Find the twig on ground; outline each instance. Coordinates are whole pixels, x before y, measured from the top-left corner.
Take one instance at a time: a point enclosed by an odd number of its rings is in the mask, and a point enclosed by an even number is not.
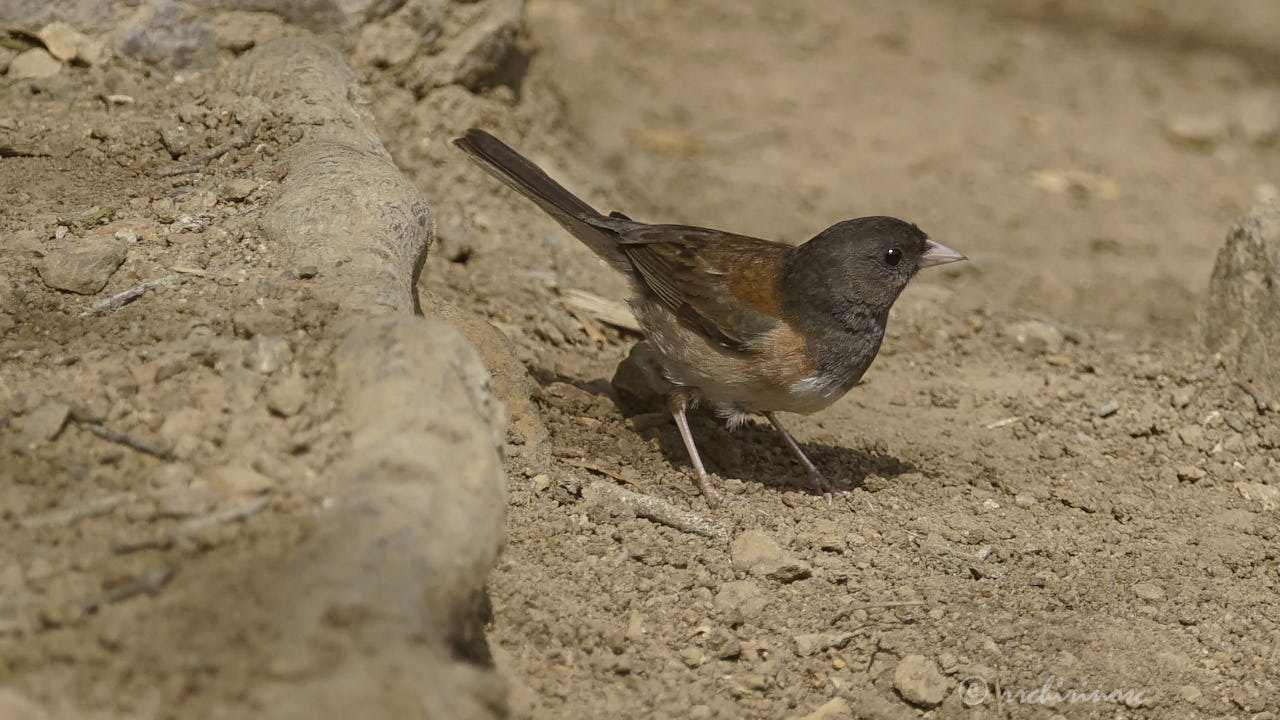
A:
[[[246,127],[243,133],[234,137],[196,158],[189,164],[176,166],[156,174],[157,179],[200,172],[204,166],[224,155],[233,149],[242,149],[251,143],[262,121],[257,121]]]
[[[172,453],[171,449],[157,445],[148,441],[120,432],[107,428],[99,423],[82,420],[73,412],[72,417],[79,425],[93,434],[103,439],[164,460],[172,460]]]
[[[611,478],[630,484],[634,484],[634,478],[629,478],[607,469],[593,462],[589,461],[572,458],[560,458],[561,462],[576,467],[596,472]]]
[[[144,282],[108,297],[94,302],[90,305],[88,309],[80,313],[80,317],[102,314],[128,303],[141,296],[147,291],[159,286],[173,284],[180,280],[179,275],[175,272],[160,278]]]
[[[228,276],[211,272],[197,268],[181,266],[174,266],[169,269],[175,273],[213,279],[229,279]]]
[[[133,538],[113,542],[112,551],[117,554],[127,554],[144,550],[162,550],[171,547],[173,541],[167,536],[155,536],[151,537]]]
[[[884,602],[862,603],[849,606],[843,609],[836,614],[831,621],[832,626],[833,625],[847,618],[855,612],[862,610],[881,609],[888,609],[901,607],[922,606],[928,604],[923,600],[911,600],[909,601],[890,601]]]
[[[63,526],[69,526],[82,519],[106,514],[125,502],[132,496],[128,493],[116,493],[88,500],[43,514],[25,518],[19,521],[20,526],[24,528],[34,528],[54,525]]]
[[[728,540],[729,532],[726,527],[659,499],[631,491],[603,481],[594,481],[586,488],[597,496],[613,502],[631,511],[636,515],[681,531],[717,539]]]
[[[1018,422],[1021,418],[1017,416],[1013,416],[982,425],[983,428],[988,430],[1001,428]]]
[[[119,602],[144,593],[154,595],[171,580],[176,573],[176,567],[166,564],[145,570],[129,581],[117,585],[106,591],[102,597],[103,601],[107,603]]]
[[[247,518],[259,512],[268,506],[270,502],[270,498],[266,496],[261,496],[238,505],[188,520],[174,527],[169,536],[172,540],[177,541],[207,528],[240,520]]]
[[[1235,384],[1253,399],[1257,408],[1258,412],[1263,413],[1270,409],[1276,409],[1276,405],[1260,390],[1245,380],[1236,380]]]
[[[640,327],[626,304],[622,302],[605,298],[583,290],[570,288],[563,291],[560,302],[567,308],[575,308],[600,321],[610,325],[637,333],[641,332]]]
[[[566,310],[577,320],[592,341],[599,342],[603,344],[607,342],[607,339],[597,328],[594,321],[572,305],[565,305]]]

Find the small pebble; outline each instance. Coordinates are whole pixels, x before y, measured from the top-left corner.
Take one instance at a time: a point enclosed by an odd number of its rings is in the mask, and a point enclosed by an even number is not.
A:
[[[56,400],[49,400],[27,416],[23,431],[24,441],[30,444],[54,440],[62,430],[69,418],[70,408],[65,404]]]
[[[1200,448],[1204,446],[1206,440],[1203,428],[1197,424],[1189,424],[1178,428],[1177,435],[1184,445],[1195,448]]]
[[[1153,583],[1144,582],[1135,584],[1131,588],[1135,595],[1141,599],[1151,602],[1158,602],[1166,599],[1166,595],[1163,589]]]
[[[1190,403],[1196,393],[1196,388],[1190,385],[1186,385],[1175,389],[1170,395],[1170,399],[1172,406],[1179,409],[1184,408]]]
[[[257,189],[257,184],[254,180],[247,178],[240,178],[231,180],[224,184],[220,190],[219,195],[222,199],[236,201],[240,201],[246,198]]]
[[[1113,399],[1097,409],[1094,414],[1100,418],[1106,418],[1116,413],[1119,408],[1119,402]]]
[[[47,78],[58,74],[62,68],[62,64],[47,51],[42,48],[31,48],[21,53],[10,62],[7,77],[11,80],[27,78],[32,79]]]
[[[1207,473],[1199,467],[1192,465],[1182,465],[1177,468],[1176,472],[1179,480],[1190,482],[1197,482],[1207,477]]]
[[[1165,120],[1165,129],[1171,139],[1180,144],[1199,147],[1210,146],[1225,139],[1230,131],[1230,122],[1226,115],[1213,109],[1205,110],[1186,110],[1172,114]]]
[[[1036,321],[1023,321],[1009,324],[1005,329],[1005,334],[1018,348],[1034,354],[1046,354],[1051,355],[1061,353],[1065,340],[1063,334],[1055,327],[1047,323]]]
[[[935,663],[922,655],[912,654],[903,658],[895,669],[893,676],[893,684],[898,693],[911,704],[924,708],[932,708],[938,706],[946,698],[948,691],[947,683],[940,673]]]
[[[292,361],[292,354],[288,342],[283,338],[277,336],[255,335],[252,339],[244,360],[246,367],[263,374],[271,374]]]
[[[266,395],[268,409],[272,412],[283,417],[290,417],[298,414],[305,405],[307,398],[307,386],[305,382],[295,371],[267,387]]]
[[[120,241],[94,241],[86,239],[83,243],[70,247],[52,250],[37,264],[37,270],[44,283],[52,288],[84,295],[90,295],[101,291],[126,258],[128,246]]]

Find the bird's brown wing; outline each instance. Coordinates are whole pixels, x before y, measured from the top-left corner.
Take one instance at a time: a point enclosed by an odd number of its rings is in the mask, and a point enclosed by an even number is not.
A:
[[[615,228],[622,250],[635,267],[640,281],[652,296],[674,312],[680,321],[726,349],[746,350],[759,338],[775,328],[782,318],[778,284],[780,264],[790,246],[756,238],[689,226],[619,223]]]

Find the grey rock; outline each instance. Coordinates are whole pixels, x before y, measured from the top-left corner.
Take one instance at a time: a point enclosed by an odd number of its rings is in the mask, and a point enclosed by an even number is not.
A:
[[[273,383],[268,387],[266,396],[269,410],[284,417],[290,417],[299,413],[305,405],[307,398],[307,387],[305,381],[295,372],[284,377]]]
[[[181,460],[189,460],[199,447],[205,420],[204,414],[198,408],[181,408],[172,412],[167,413],[157,433],[172,448],[174,456]]]
[[[42,48],[31,48],[21,53],[10,62],[8,70],[8,77],[12,79],[35,79],[51,77],[58,74],[62,68],[62,64],[47,51]]]
[[[1170,401],[1172,406],[1179,409],[1185,408],[1193,399],[1197,391],[1196,387],[1191,385],[1187,385],[1176,388],[1172,391],[1170,397]]]
[[[680,650],[679,655],[684,665],[690,668],[696,668],[704,664],[708,658],[700,649],[696,647],[688,646]]]
[[[253,180],[249,178],[238,178],[229,181],[222,186],[219,191],[219,197],[226,200],[241,201],[245,199],[257,189],[257,183]]]
[[[764,595],[760,587],[752,580],[737,580],[724,583],[714,598],[713,602],[717,609],[725,613],[738,613],[744,618],[750,618],[756,616],[766,608],[770,601],[768,597]]]
[[[195,134],[190,125],[177,121],[169,121],[162,124],[159,130],[161,142],[172,158],[176,159],[189,152],[195,140]]]
[[[748,530],[738,535],[731,544],[730,550],[731,560],[734,567],[747,570],[753,575],[764,577],[783,583],[789,583],[812,576],[812,569],[806,564],[797,560],[781,549],[773,538],[760,530]]]
[[[1197,482],[1206,478],[1207,474],[1205,470],[1195,465],[1181,465],[1176,470],[1176,474],[1179,480],[1190,482]]]
[[[779,563],[786,557],[783,550],[774,539],[764,532],[759,530],[748,530],[735,537],[730,548],[731,561],[735,568],[746,570],[764,563],[774,564]]]
[[[621,409],[627,416],[650,412],[667,413],[666,395],[671,385],[664,379],[657,355],[646,340],[635,344],[624,359],[619,364],[611,381]]]
[[[235,497],[257,495],[269,492],[274,488],[275,484],[271,478],[247,466],[232,464],[216,469],[209,474],[211,484],[227,497]]]
[[[178,117],[183,123],[194,124],[203,124],[209,116],[209,111],[200,104],[192,102],[187,102],[179,106],[178,111]]]
[[[849,703],[844,697],[834,697],[807,715],[796,717],[795,720],[841,720],[856,717]],[[880,714],[868,714],[863,717],[882,717]]]
[[[245,367],[263,374],[271,374],[292,361],[292,353],[288,341],[281,337],[258,334],[251,339],[249,349],[244,358]]]
[[[66,404],[56,400],[48,400],[26,417],[23,431],[24,439],[24,444],[30,445],[53,440],[60,434],[69,417],[70,409]]]
[[[1204,447],[1206,443],[1206,439],[1203,428],[1196,424],[1188,424],[1177,429],[1177,434],[1182,443],[1187,446],[1199,449]]]
[[[741,656],[742,648],[741,643],[735,635],[724,627],[716,627],[709,632],[705,641],[705,646],[717,659],[728,660],[735,659]]]
[[[87,39],[85,35],[77,31],[67,23],[59,21],[51,23],[39,31],[38,36],[45,47],[52,56],[62,62],[69,62],[76,59],[79,48]]]
[[[1238,220],[1228,233],[1225,243],[1219,251],[1211,279],[1202,325],[1206,349],[1221,354],[1227,369],[1238,377],[1249,381],[1274,399],[1280,396],[1280,206],[1268,205],[1256,209]]]
[[[947,682],[940,673],[935,663],[922,655],[912,654],[903,658],[895,669],[893,676],[894,689],[906,700],[912,704],[927,709],[941,704],[948,692]]]
[[[1018,348],[1034,354],[1055,354],[1061,351],[1065,340],[1063,334],[1055,327],[1047,323],[1036,321],[1022,321],[1009,324],[1005,329],[1005,334]]]
[[[1105,418],[1115,414],[1120,408],[1118,401],[1113,399],[1101,406],[1095,411],[1095,415],[1100,418]]]
[[[169,70],[210,68],[217,55],[212,25],[197,16],[192,18],[184,4],[163,1],[156,4],[149,16],[142,24],[119,28],[115,37],[116,53],[127,59],[147,63]]]
[[[128,246],[124,243],[110,239],[88,239],[79,246],[51,250],[37,265],[37,270],[45,284],[55,289],[86,295],[97,293],[105,287],[110,278],[127,257]]]
[[[1132,585],[1131,589],[1136,596],[1141,599],[1150,602],[1160,602],[1166,600],[1166,594],[1164,590],[1156,584],[1147,582],[1143,582]]]

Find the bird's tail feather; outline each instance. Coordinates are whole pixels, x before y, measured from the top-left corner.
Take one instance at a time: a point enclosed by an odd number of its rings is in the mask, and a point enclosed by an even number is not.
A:
[[[601,214],[547,175],[541,168],[489,133],[475,128],[468,130],[463,137],[455,139],[453,143],[477,161],[483,169],[510,187],[531,200],[598,255],[624,272],[630,271],[630,264],[609,232],[594,222],[604,218]]]

